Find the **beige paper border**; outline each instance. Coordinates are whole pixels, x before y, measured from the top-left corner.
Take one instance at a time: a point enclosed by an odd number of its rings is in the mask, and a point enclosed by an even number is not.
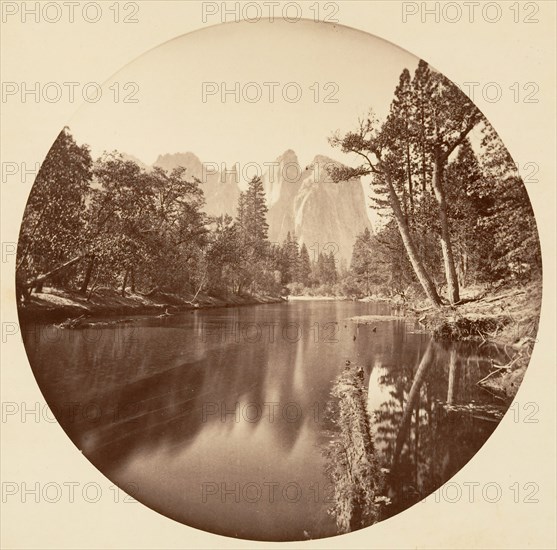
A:
[[[498,23],[488,23],[478,16],[475,22],[420,21],[415,15],[402,23],[402,1],[370,2],[339,2],[339,22],[378,35],[427,60],[455,82],[499,82],[507,88],[514,82],[537,82],[540,88],[538,105],[502,101],[490,104],[476,97],[476,103],[493,124],[518,163],[538,162],[540,183],[527,185],[536,214],[544,256],[544,299],[538,344],[516,402],[521,406],[532,401],[539,406],[539,424],[515,423],[508,414],[484,448],[452,481],[458,482],[497,483],[504,489],[503,497],[496,505],[479,498],[472,505],[464,499],[457,503],[435,502],[434,498],[374,527],[344,537],[303,543],[308,548],[555,548],[555,435],[556,431],[555,266],[556,173],[555,168],[556,13],[554,1],[537,1],[539,24],[514,23],[509,2],[492,2],[500,5],[504,16]],[[13,498],[2,504],[2,548],[265,548],[277,545],[232,540],[197,531],[172,521],[138,504],[114,503],[108,481],[80,455],[58,425],[42,421],[35,423],[29,416],[26,424],[11,420],[1,424],[2,481],[99,483],[105,493],[96,505],[77,498],[74,503],[23,503]],[[115,24],[104,14],[97,24],[59,22],[54,24],[14,23],[12,19],[2,26],[2,81],[56,81],[103,82],[120,67],[146,50],[183,33],[202,27],[200,2],[140,2],[139,24]],[[43,159],[56,135],[78,104],[2,103],[1,162],[27,162],[28,166]],[[44,403],[32,375],[20,339],[12,337],[2,344],[1,395],[3,403]],[[33,178],[24,183],[12,181],[2,182],[2,243],[15,243],[25,201]],[[2,262],[2,323],[17,322],[14,299],[13,256]],[[539,483],[538,504],[515,504],[509,486],[514,483]],[[278,545],[299,548],[302,543]],[[114,2],[103,2],[104,10]]]

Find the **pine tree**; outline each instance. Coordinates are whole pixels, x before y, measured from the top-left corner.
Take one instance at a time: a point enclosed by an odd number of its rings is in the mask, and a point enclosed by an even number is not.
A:
[[[288,231],[286,239],[283,244],[284,256],[285,256],[287,273],[286,279],[288,283],[293,282],[300,282],[299,246],[296,237],[292,235]]]
[[[237,211],[237,217],[239,241],[238,248],[238,279],[237,292],[240,293],[246,285],[251,285],[253,291],[261,281],[269,279],[269,272],[272,267],[270,260],[270,244],[268,240],[268,227],[266,216],[268,211],[264,189],[261,178],[255,177],[249,182],[247,190],[240,194]]]
[[[305,286],[309,286],[310,282],[311,272],[311,265],[309,253],[304,242],[300,248],[299,257],[299,278],[301,283]]]
[[[445,176],[450,229],[455,251],[455,258],[460,284],[465,285],[472,278],[476,280],[486,256],[486,252],[491,248],[489,244],[489,235],[486,231],[484,222],[489,213],[493,199],[487,191],[486,182],[477,158],[468,139],[459,147],[457,157],[448,165]]]
[[[336,256],[334,251],[332,251],[327,255],[325,255],[326,266],[327,272],[327,283],[333,284],[338,281],[337,260]]]
[[[379,131],[377,119],[371,115],[365,120],[361,120],[359,126],[355,131],[349,132],[342,137],[336,134],[329,141],[333,147],[339,147],[344,153],[351,153],[355,152],[365,159],[365,163],[356,168],[343,167],[339,168],[334,168],[329,172],[334,182],[343,181],[364,175],[372,175],[372,185],[386,196],[386,202],[396,222],[405,249],[413,269],[425,293],[434,306],[440,307],[442,303],[430,274],[425,267],[417,246],[415,239],[404,213],[401,202],[396,190],[396,180],[400,173],[397,169],[399,162],[396,145],[396,126],[392,124],[385,124]]]
[[[394,97],[390,109],[390,113],[385,123],[388,133],[397,138],[392,141],[391,146],[398,160],[397,167],[397,176],[395,180],[396,188],[400,195],[403,210],[407,223],[411,224],[412,215],[414,210],[414,178],[412,162],[412,150],[411,115],[413,106],[412,99],[411,78],[408,69],[404,69],[400,76],[399,83],[395,90]]]
[[[489,216],[485,221],[485,229],[492,237],[492,245],[489,250],[492,278],[513,277],[520,279],[537,278],[541,273],[541,253],[534,214],[529,199],[527,191],[512,158],[492,126],[488,123],[484,127],[483,150],[481,163],[485,176],[485,184],[492,199]]]
[[[478,125],[483,119],[483,115],[464,93],[451,81],[439,73],[429,70],[429,83],[425,84],[429,92],[426,98],[426,106],[431,114],[431,122],[433,126],[433,131],[424,131],[426,153],[431,154],[432,170],[432,187],[438,206],[438,217],[440,229],[440,239],[450,303],[456,303],[460,300],[459,286],[454,257],[451,237],[445,186],[445,171],[452,153],[463,143],[474,127]]]
[[[241,232],[243,238],[251,253],[256,257],[261,258],[268,248],[268,226],[266,218],[268,210],[262,179],[258,177],[254,177],[248,184],[248,189],[241,194],[239,199],[237,219]]]
[[[418,177],[421,187],[422,194],[425,194],[431,182],[431,153],[428,143],[433,133],[432,113],[430,107],[429,98],[432,92],[431,77],[431,72],[428,64],[424,61],[420,60],[411,83],[411,94],[410,131],[414,145],[414,170]]]
[[[362,233],[357,236],[353,249],[350,269],[355,277],[356,281],[363,289],[366,295],[370,295],[371,291],[371,285],[373,274],[375,270],[373,248],[372,235],[367,227]]]

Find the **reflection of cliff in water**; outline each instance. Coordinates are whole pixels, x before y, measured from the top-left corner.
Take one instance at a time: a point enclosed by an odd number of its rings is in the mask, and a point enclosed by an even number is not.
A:
[[[124,327],[116,337],[113,329],[90,328],[75,332],[51,328],[53,347],[64,348],[57,361],[46,362],[34,372],[57,418],[77,447],[97,465],[114,468],[131,453],[161,446],[170,449],[176,445],[185,450],[203,429],[215,424],[222,430],[231,431],[241,423],[243,428],[253,432],[261,421],[269,422],[270,403],[284,404],[292,401],[292,395],[299,395],[296,404],[299,408],[289,411],[293,416],[301,411],[304,417],[309,417],[317,397],[302,390],[309,383],[309,374],[303,369],[303,357],[311,343],[310,339],[301,339],[297,342],[283,347],[279,356],[272,354],[269,346],[235,343],[234,325],[238,311],[226,310],[226,326],[222,324],[211,333],[206,324],[193,327],[193,337],[188,331],[187,355],[175,354],[175,341],[182,328],[178,319],[170,319],[163,324],[158,320],[141,322],[139,334],[134,328]],[[303,428],[303,422],[291,422],[275,407],[272,432],[281,448],[286,450],[294,446]],[[143,325],[150,328],[149,338],[144,337]],[[36,334],[27,331],[25,338],[32,339]],[[41,364],[32,357],[31,365]],[[28,346],[31,356],[34,347]],[[165,369],[159,366],[166,361]]]
[[[351,511],[340,530],[352,530],[400,510],[438,486],[466,463],[493,430],[493,398],[474,384],[489,372],[489,356],[502,365],[507,360],[486,345],[430,343],[428,335],[416,334],[409,320],[391,318],[373,325],[358,325],[348,319],[358,315],[392,315],[387,304],[347,302],[305,302],[198,311],[157,319],[141,319],[111,327],[64,330],[54,327],[25,327],[25,344],[31,365],[48,404],[79,449],[116,484],[123,487],[131,483],[139,488],[134,497],[157,511],[186,524],[227,535],[262,540],[298,540],[330,536],[339,530],[327,512],[331,495],[321,449],[329,443],[329,425],[323,423],[322,411],[330,400],[331,387],[347,362],[362,368],[361,385],[369,391],[363,402],[367,404],[372,444],[345,445],[355,452],[352,463],[359,464],[360,456],[375,455],[372,470],[388,469],[384,485],[377,479],[344,500]],[[276,483],[278,496],[289,483],[300,488],[300,500],[294,503],[284,498],[269,499],[268,483]],[[243,491],[248,487],[260,487],[261,499],[246,502]],[[207,483],[218,491],[204,500],[203,489]],[[277,404],[272,421],[265,404]],[[282,330],[288,326],[294,327],[287,339]],[[238,332],[236,322],[251,329]],[[391,496],[392,505],[384,506],[385,496]],[[269,326],[277,327],[272,339]]]

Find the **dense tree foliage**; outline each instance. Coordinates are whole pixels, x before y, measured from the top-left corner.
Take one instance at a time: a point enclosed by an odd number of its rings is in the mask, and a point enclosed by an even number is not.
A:
[[[87,147],[78,147],[66,128],[54,144],[37,178],[26,209],[18,245],[18,282],[20,294],[26,297],[26,289],[39,289],[45,280],[87,293],[99,286],[119,287],[124,295],[128,287],[148,292],[158,289],[170,292],[189,292],[208,277],[208,255],[214,252],[214,241],[219,239],[218,231],[210,232],[211,221],[203,212],[204,200],[199,181],[187,176],[185,169],[178,168],[170,172],[157,168],[147,171],[116,153],[105,154],[93,164]]]
[[[350,263],[335,256],[334,250],[302,242],[290,232],[282,243],[269,243],[265,189],[261,178],[255,176],[240,195],[235,216],[210,217],[204,212],[205,202],[202,183],[181,167],[168,172],[160,168],[143,168],[113,151],[93,162],[87,145],[77,145],[67,128],[60,133],[39,172],[27,205],[18,244],[17,283],[19,296],[26,300],[31,290],[40,291],[45,282],[91,295],[99,287],[114,289],[122,294],[162,292],[182,294],[273,293],[359,295],[405,293],[410,288],[420,288],[435,306],[446,300],[457,304],[461,287],[510,279],[522,281],[540,276],[541,257],[533,213],[522,181],[511,158],[494,130],[468,98],[452,83],[421,60],[413,76],[406,68],[401,74],[386,120],[381,124],[371,112],[354,131],[331,137],[331,144],[363,161],[356,169],[338,165],[330,171],[334,182],[371,175],[373,206],[382,217],[375,234],[367,229],[356,239]]]
[[[18,291],[25,292],[24,283],[29,276],[48,272],[57,266],[71,261],[76,254],[80,254],[80,247],[84,236],[85,226],[86,198],[92,175],[92,161],[89,150],[86,146],[78,146],[71,136],[68,129],[64,128],[55,141],[40,169],[29,197],[24,222],[21,229],[18,245],[17,267]],[[62,273],[57,277],[61,280]]]
[[[374,238],[375,270],[387,260],[386,278],[394,276],[400,285],[417,281],[434,306],[441,306],[443,293],[451,303],[459,303],[461,286],[476,282],[494,282],[508,277],[521,278],[539,276],[541,262],[534,218],[524,186],[506,149],[483,115],[453,83],[420,61],[413,78],[406,69],[402,72],[387,119],[382,125],[372,113],[360,120],[356,129],[343,135],[334,134],[329,143],[345,152],[355,154],[364,162],[356,168],[337,167],[330,171],[335,182],[361,176],[371,176],[374,205],[386,218],[383,228]],[[352,263],[360,269],[364,256],[359,242]],[[484,135],[482,141],[476,137],[481,131]],[[390,256],[384,254],[385,248],[390,249]],[[401,249],[407,258],[400,258]]]

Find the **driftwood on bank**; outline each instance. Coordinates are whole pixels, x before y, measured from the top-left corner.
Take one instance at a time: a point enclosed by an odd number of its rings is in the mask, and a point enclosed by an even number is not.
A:
[[[61,323],[54,325],[58,328],[63,329],[73,329],[96,328],[110,327],[114,325],[131,323],[133,320],[128,318],[112,320],[110,321],[91,321],[87,320],[89,316],[86,313],[76,318],[69,318]]]
[[[69,318],[61,323],[54,325],[59,328],[64,329],[74,329],[80,327],[88,315],[84,314],[80,316],[75,318]]]
[[[329,511],[334,516],[340,532],[347,533],[370,525],[378,521],[381,508],[387,499],[381,495],[382,475],[376,454],[371,425],[371,420],[367,411],[367,391],[364,384],[363,368],[352,365],[348,361],[347,366],[337,380],[331,393],[335,400],[329,411],[332,425],[336,428],[332,433],[333,437],[324,454],[327,459],[326,473],[331,481],[333,489],[333,504]]]

